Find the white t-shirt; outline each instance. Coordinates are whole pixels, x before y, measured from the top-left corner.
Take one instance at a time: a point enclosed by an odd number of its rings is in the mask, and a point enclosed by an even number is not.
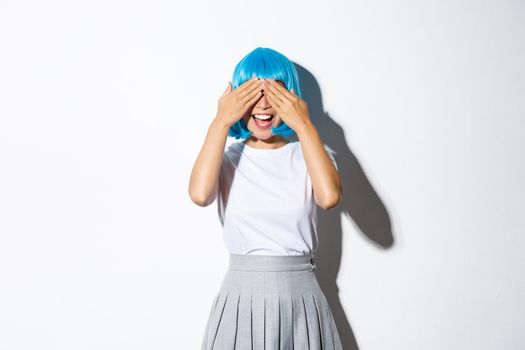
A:
[[[302,255],[314,253],[317,248],[317,207],[310,178],[299,141],[293,141],[276,149],[257,149],[238,141],[228,146],[224,152],[219,178],[219,189],[217,194],[218,212],[223,231],[223,238],[228,252],[236,254],[263,255]],[[325,145],[324,147],[333,163],[337,167],[330,149]]]

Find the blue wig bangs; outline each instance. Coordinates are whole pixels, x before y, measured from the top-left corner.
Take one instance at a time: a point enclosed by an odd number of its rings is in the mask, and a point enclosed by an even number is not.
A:
[[[272,49],[268,48],[258,47],[246,55],[237,65],[234,70],[232,80],[232,89],[235,89],[246,81],[250,79],[254,76],[264,79],[272,79],[282,81],[289,92],[292,87],[296,95],[301,98],[301,93],[300,84],[297,71],[293,63],[284,55]],[[238,139],[248,137],[253,133],[247,129],[247,125],[242,118],[230,127],[228,135]],[[283,120],[280,126],[272,129],[272,135],[279,135],[285,137],[291,136],[295,133]]]

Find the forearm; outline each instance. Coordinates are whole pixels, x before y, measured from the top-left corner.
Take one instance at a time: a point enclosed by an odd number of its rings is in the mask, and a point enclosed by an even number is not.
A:
[[[188,193],[193,202],[201,206],[207,206],[215,199],[215,195],[217,191],[219,173],[229,128],[230,126],[220,118],[216,117],[209,126],[205,140],[192,169],[189,184]]]
[[[316,201],[318,205],[325,209],[332,208],[338,204],[342,193],[341,182],[339,174],[326,152],[319,134],[314,125],[309,121],[302,124],[296,131],[298,138],[300,142],[306,164],[311,180]]]

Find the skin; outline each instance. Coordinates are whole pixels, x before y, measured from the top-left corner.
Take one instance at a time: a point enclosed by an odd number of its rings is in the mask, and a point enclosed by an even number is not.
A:
[[[207,206],[215,200],[218,184],[219,173],[229,128],[242,117],[245,121],[248,129],[253,132],[252,136],[246,139],[244,143],[255,148],[280,148],[288,143],[282,136],[271,136],[271,128],[265,129],[258,128],[251,114],[256,113],[273,113],[272,127],[278,127],[282,121],[295,131],[299,139],[307,167],[312,183],[316,204],[326,210],[333,208],[341,201],[342,189],[339,174],[326,153],[321,139],[310,118],[307,103],[297,96],[292,89],[288,91],[281,82],[270,79],[259,79],[254,77],[232,90],[231,81],[220,99],[217,114],[210,125],[203,145],[194,164],[190,178],[188,193],[193,202],[200,206]]]
[[[272,136],[272,128],[278,127],[282,121],[281,117],[278,115],[276,110],[269,101],[269,99],[264,91],[265,80],[262,80],[262,85],[263,94],[254,106],[247,111],[243,117],[244,122],[246,123],[248,130],[253,132],[250,137],[244,140],[244,143],[254,148],[269,149],[279,148],[289,143],[282,136],[276,135]],[[252,116],[254,114],[269,114],[274,115],[271,127],[267,129],[260,128],[256,125],[255,120]],[[279,81],[278,84],[284,87],[284,83]]]

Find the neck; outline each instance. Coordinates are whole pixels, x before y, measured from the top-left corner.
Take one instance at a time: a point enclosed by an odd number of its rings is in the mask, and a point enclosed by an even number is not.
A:
[[[273,136],[268,139],[264,140],[257,139],[256,137],[250,136],[243,141],[243,143],[248,145],[249,146],[254,148],[267,149],[272,149],[279,148],[289,143],[289,142],[285,140],[282,136]]]

